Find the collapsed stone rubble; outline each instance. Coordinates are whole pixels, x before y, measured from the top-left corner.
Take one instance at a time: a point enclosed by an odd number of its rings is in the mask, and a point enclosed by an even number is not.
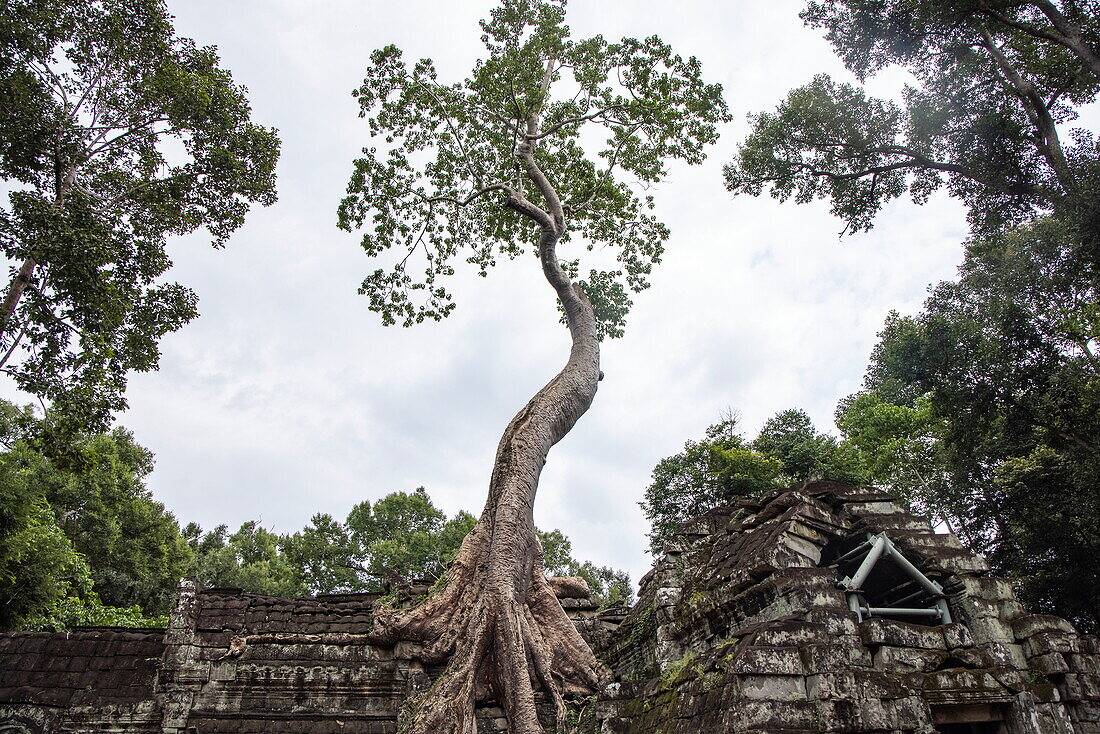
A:
[[[1100,647],[1095,637],[1078,635],[1065,619],[1024,611],[1007,580],[991,576],[985,559],[966,550],[953,535],[934,532],[928,521],[903,511],[891,495],[870,489],[816,481],[712,511],[688,523],[641,584],[640,598],[603,653],[620,681],[590,715],[599,730],[610,732],[1005,732],[1100,732]],[[862,617],[839,582],[860,557],[845,565],[832,562],[881,533],[941,591],[952,622],[918,624],[907,615]],[[910,575],[886,562],[868,577],[866,593],[899,598],[929,596]]]

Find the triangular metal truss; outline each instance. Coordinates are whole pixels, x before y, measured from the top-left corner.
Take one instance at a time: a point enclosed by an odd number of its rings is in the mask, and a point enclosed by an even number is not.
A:
[[[900,552],[883,531],[877,534],[868,534],[866,541],[837,559],[836,563],[854,562],[862,557],[862,561],[853,575],[838,582],[838,586],[845,590],[849,608],[855,613],[860,621],[870,617],[907,617],[918,619],[934,620],[943,625],[952,621],[942,586],[927,577]],[[907,595],[890,601],[881,601],[882,606],[870,606],[862,587],[878,562],[888,555],[900,570],[919,586],[918,590]],[[932,607],[901,606],[922,598],[932,601]]]

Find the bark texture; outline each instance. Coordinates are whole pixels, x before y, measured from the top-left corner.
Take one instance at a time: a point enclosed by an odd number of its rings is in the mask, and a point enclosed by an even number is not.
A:
[[[37,263],[33,258],[27,258],[22,265],[10,284],[2,305],[0,309],[0,337],[6,334],[14,319],[14,313],[23,294],[33,277]]]
[[[535,162],[531,140],[537,132],[537,119],[528,120],[528,141],[520,145],[516,154],[547,208],[530,203],[520,190],[508,190],[505,205],[530,219],[540,229],[539,252],[543,273],[564,307],[572,340],[569,358],[563,369],[539,391],[509,423],[498,445],[485,509],[449,571],[445,586],[418,608],[406,612],[382,614],[376,624],[376,637],[380,642],[415,641],[425,644],[423,659],[428,665],[450,659],[443,673],[418,703],[400,730],[411,734],[476,734],[475,702],[491,698],[501,703],[513,734],[538,734],[543,731],[535,712],[538,691],[555,705],[560,722],[565,710],[564,695],[595,693],[607,674],[564,612],[543,572],[542,555],[533,524],[533,506],[541,471],[551,447],[569,432],[594,399],[600,375],[596,321],[591,303],[560,267],[556,247],[566,224],[557,194]]]

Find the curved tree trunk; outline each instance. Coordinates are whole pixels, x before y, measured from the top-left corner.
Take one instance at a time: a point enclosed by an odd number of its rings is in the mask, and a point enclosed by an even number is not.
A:
[[[5,334],[13,318],[14,313],[22,296],[34,273],[37,263],[35,259],[28,257],[24,262],[10,284],[0,309],[0,338]]]
[[[555,249],[565,224],[556,195],[534,162],[530,145],[521,145],[518,155],[551,208],[548,214],[512,191],[506,204],[540,224],[539,252],[544,274],[564,307],[573,343],[566,366],[510,421],[498,446],[485,509],[450,568],[444,588],[415,610],[379,616],[375,638],[390,643],[403,639],[425,643],[423,658],[427,664],[449,658],[449,664],[400,729],[411,734],[475,734],[474,708],[478,699],[494,698],[503,706],[512,734],[542,733],[535,707],[536,690],[541,690],[557,709],[559,721],[564,713],[563,694],[596,692],[606,673],[564,612],[543,573],[542,556],[533,521],[533,505],[541,471],[551,446],[565,436],[592,403],[600,376],[596,321],[590,302],[561,269]]]

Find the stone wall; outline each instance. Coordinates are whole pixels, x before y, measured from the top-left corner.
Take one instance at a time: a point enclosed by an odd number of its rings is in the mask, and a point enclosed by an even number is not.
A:
[[[0,635],[0,732],[15,734],[45,732],[100,732],[105,731],[160,732],[160,716],[152,692],[164,648],[164,631],[115,628],[99,628],[65,633],[28,633]]]
[[[615,674],[603,697],[574,703],[574,730],[583,734],[647,734],[680,732],[1047,733],[1100,733],[1100,645],[1057,617],[1028,614],[1015,599],[1010,583],[989,575],[988,566],[950,535],[936,534],[925,520],[903,512],[888,494],[818,481],[710,512],[688,523],[642,582],[636,606],[600,612],[570,584],[557,584],[563,605]],[[377,647],[366,641],[378,595],[360,594],[285,599],[226,589],[202,589],[185,580],[167,630],[84,629],[60,634],[24,633],[0,635],[0,734],[87,732],[394,734],[402,704],[425,688],[438,670],[423,668],[412,645]],[[946,600],[951,621],[902,622],[861,608],[838,583],[854,567],[848,558],[870,534],[883,533],[941,592],[913,603]],[[482,732],[505,731],[503,712],[490,704],[479,710]],[[897,582],[888,568],[865,582],[866,594]],[[407,594],[409,604],[424,589]]]
[[[379,594],[351,594],[289,599],[226,589],[202,589],[184,579],[167,630],[79,629],[69,633],[15,633],[0,635],[0,734],[42,734],[87,732],[189,734],[395,734],[402,703],[426,687],[438,670],[429,670],[416,660],[417,646],[405,642],[386,648],[367,643]],[[608,630],[590,597],[578,595],[578,584],[559,584],[562,604],[583,633],[606,639]],[[502,710],[489,704],[478,711],[485,733],[505,730]],[[428,588],[420,585],[404,595],[409,604]]]
[[[711,512],[689,523],[641,585],[640,600],[604,651],[618,678],[606,697],[585,714],[589,731],[647,734],[651,732],[1026,732],[1100,732],[1100,648],[1095,637],[1078,635],[1062,618],[1029,614],[1016,602],[1009,582],[989,576],[985,560],[966,551],[952,535],[935,533],[926,520],[904,513],[888,494],[819,481]],[[838,584],[842,571],[827,556],[884,531],[910,561],[942,586],[953,622],[946,624],[920,624],[882,617],[858,618]]]

